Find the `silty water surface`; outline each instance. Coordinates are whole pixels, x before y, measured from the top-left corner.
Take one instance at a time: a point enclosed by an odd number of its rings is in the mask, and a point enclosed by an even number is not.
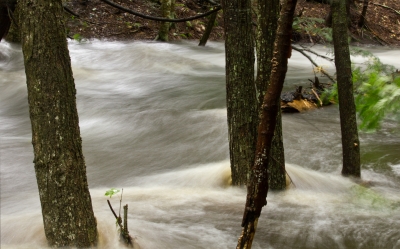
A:
[[[142,42],[115,42],[93,41],[85,44],[69,43],[77,92],[77,100],[84,154],[86,160],[91,196],[100,234],[99,248],[124,248],[119,242],[113,216],[106,203],[105,191],[112,187],[123,189],[123,204],[129,204],[129,229],[142,249],[177,248],[235,248],[241,229],[240,225],[246,196],[246,189],[228,186],[229,169],[224,76],[224,43],[209,43],[205,49],[189,42],[167,44]],[[341,161],[341,149],[338,107],[332,106],[301,114],[283,114],[283,121],[286,167],[294,183],[289,190],[281,193],[269,192],[252,248],[400,248],[400,125],[390,118],[386,121],[382,130],[374,134],[361,133],[362,163],[362,177],[369,187],[363,188],[346,178],[340,177]],[[28,248],[46,248],[38,194],[33,165],[33,154],[23,61],[20,47],[4,42],[0,44],[0,128],[1,204],[1,248],[11,249]],[[313,69],[305,58],[295,52],[290,62],[285,90],[292,89],[294,85],[308,85],[308,79],[314,78]],[[393,64],[399,69],[400,50],[371,49],[384,62]],[[332,72],[332,63],[312,57]],[[118,196],[110,199],[115,209],[119,206]],[[328,48],[316,47],[323,55]]]

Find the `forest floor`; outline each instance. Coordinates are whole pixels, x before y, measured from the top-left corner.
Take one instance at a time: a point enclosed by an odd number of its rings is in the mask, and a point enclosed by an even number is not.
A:
[[[80,17],[74,17],[68,13],[67,24],[69,37],[77,39],[134,40],[154,40],[157,36],[160,22],[145,19],[119,10],[99,0],[74,0],[66,5],[70,10]],[[351,36],[353,45],[379,45],[395,47],[400,47],[400,1],[386,0],[370,0],[364,28],[358,28],[357,24],[362,10],[362,1],[358,1],[351,9]],[[299,0],[296,11],[296,21],[294,38],[295,42],[316,43],[329,43],[329,30],[325,25],[324,19],[328,14],[330,8],[328,4]],[[196,20],[178,23],[171,28],[168,40],[172,41],[185,39],[196,40],[200,39],[204,32],[208,18],[202,18]],[[207,0],[176,0],[175,13],[177,18],[184,18],[194,16],[209,11],[211,7]],[[160,17],[160,2],[156,0],[114,0],[118,4],[135,11],[150,16]],[[215,25],[211,34],[209,40],[218,41],[224,40],[222,11],[219,11]]]

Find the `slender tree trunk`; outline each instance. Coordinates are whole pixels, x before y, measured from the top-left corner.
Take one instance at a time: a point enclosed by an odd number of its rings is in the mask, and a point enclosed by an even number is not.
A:
[[[339,103],[341,130],[342,137],[343,165],[342,174],[345,176],[349,176],[360,177],[360,144],[358,134],[356,119],[356,111],[353,93],[353,88],[351,64],[347,31],[347,21],[345,0],[333,0],[331,5],[333,18],[332,19],[333,37],[336,69],[337,73],[337,79]]]
[[[162,17],[167,18],[173,19],[174,17],[175,0],[161,0],[161,7]],[[168,37],[171,24],[170,22],[161,22],[157,38],[156,40],[161,41],[168,41],[169,39]]]
[[[224,14],[225,34],[226,72],[226,79],[228,127],[230,155],[231,168],[232,174],[232,183],[235,185],[246,185],[249,178],[250,169],[254,161],[255,142],[256,132],[254,123],[257,122],[257,103],[255,91],[254,76],[254,48],[252,31],[251,8],[250,0],[222,0],[222,6]]]
[[[368,7],[369,1],[370,0],[364,0],[363,3],[363,7],[362,12],[360,16],[359,22],[358,23],[358,27],[361,28],[363,27],[365,23],[365,19]]]
[[[261,113],[260,111],[264,96],[269,84],[269,80],[272,66],[271,61],[273,53],[274,45],[279,14],[279,0],[258,0],[258,11],[257,15],[258,23],[256,36],[257,60],[257,67],[256,88],[258,104],[258,109],[257,113]],[[282,130],[281,112],[279,110],[277,118],[277,123],[272,144],[269,172],[269,181],[271,190],[281,190],[286,188],[286,180],[285,163]],[[279,106],[281,102],[278,100]],[[254,125],[258,126],[258,122]]]
[[[262,108],[262,113],[260,123],[258,129],[258,133],[255,160],[253,170],[252,178],[248,186],[246,204],[242,222],[243,229],[238,241],[237,249],[245,248],[250,249],[252,244],[260,214],[263,206],[266,205],[266,197],[269,189],[268,180],[268,171],[270,159],[270,154],[275,127],[279,110],[278,100],[280,96],[287,70],[287,62],[291,55],[291,43],[293,16],[297,0],[285,0],[281,9],[272,62],[272,69],[270,79],[270,85],[264,97]]]
[[[43,217],[45,235],[50,246],[55,247],[73,246],[81,248],[95,246],[97,242],[97,230],[86,175],[86,168],[82,151],[81,141],[78,117],[76,106],[76,93],[64,28],[61,0],[31,0],[27,1],[21,1],[20,16],[22,44],[27,81],[29,106],[32,131],[32,141],[34,152],[34,163]]]
[[[218,12],[214,12],[209,16],[207,25],[204,33],[200,40],[199,45],[200,46],[205,46],[213,28],[215,23],[216,18],[218,14]]]
[[[6,37],[6,40],[9,42],[17,43],[21,43],[21,37],[19,25],[19,17],[18,12],[21,4],[20,2],[22,1],[19,1],[19,3],[15,5],[15,8],[12,13],[13,17],[9,31]]]

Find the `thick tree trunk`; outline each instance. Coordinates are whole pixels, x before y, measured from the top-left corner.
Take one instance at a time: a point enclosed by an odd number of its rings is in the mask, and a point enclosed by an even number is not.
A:
[[[254,49],[252,29],[251,10],[250,0],[222,0],[222,6],[224,15],[225,33],[226,75],[226,79],[228,126],[230,157],[232,176],[232,183],[235,185],[246,185],[249,178],[250,169],[254,161],[255,141],[256,131],[254,123],[257,122],[257,104],[254,77]]]
[[[342,174],[345,176],[351,176],[360,177],[360,144],[358,134],[356,119],[356,111],[353,93],[353,88],[351,64],[347,31],[347,21],[345,0],[333,0],[331,7],[332,9],[332,21],[335,62],[337,74],[337,79],[339,103],[341,130],[342,137],[343,165]]]
[[[97,230],[86,175],[86,168],[82,151],[80,132],[76,104],[76,93],[67,44],[62,12],[61,0],[31,0],[27,1],[21,1],[20,16],[22,44],[27,81],[30,116],[32,128],[32,142],[34,150],[34,163],[42,211],[45,234],[50,246],[54,247],[73,246],[81,248],[95,246],[97,242]]]
[[[270,154],[275,127],[279,110],[278,100],[279,100],[287,70],[287,63],[288,59],[291,55],[291,45],[292,27],[294,11],[296,6],[297,0],[285,0],[283,4],[280,15],[272,62],[272,69],[270,79],[270,84],[264,97],[262,108],[262,113],[260,123],[258,129],[258,133],[255,160],[252,177],[247,190],[247,198],[242,223],[243,230],[239,238],[237,247],[238,249],[247,248],[251,248],[257,225],[258,219],[261,213],[262,208],[266,203],[266,197],[269,189],[268,180],[268,171],[270,159]]]
[[[258,23],[256,36],[257,60],[257,67],[256,88],[258,104],[258,112],[260,115],[260,110],[266,90],[269,85],[269,80],[272,66],[271,61],[273,53],[274,45],[279,14],[279,0],[258,0],[258,11],[257,15]],[[281,190],[286,188],[286,180],[285,163],[282,130],[281,112],[279,111],[272,146],[269,171],[269,185],[271,190]],[[258,122],[254,125],[258,126]]]
[[[346,2],[345,3],[346,7],[345,6],[345,11],[347,14],[347,26],[350,27],[351,25],[351,5],[353,5],[354,7],[355,4],[353,0],[342,0]],[[332,8],[331,8],[328,14],[325,18],[325,25],[328,27],[332,27]],[[334,0],[330,0],[331,3]]]
[[[19,1],[19,3],[15,5],[15,8],[12,13],[13,17],[11,23],[10,28],[6,37],[6,39],[8,42],[17,43],[21,43],[21,37],[20,30],[19,17],[18,13],[21,3],[21,1]]]

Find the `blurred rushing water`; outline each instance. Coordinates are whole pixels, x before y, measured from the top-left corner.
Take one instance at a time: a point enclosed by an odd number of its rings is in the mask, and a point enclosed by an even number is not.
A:
[[[227,186],[230,176],[226,118],[224,66],[224,43],[210,43],[204,48],[190,42],[164,44],[147,42],[115,42],[93,41],[86,44],[71,42],[69,46],[77,91],[77,102],[91,195],[100,233],[100,248],[124,248],[119,243],[113,216],[107,205],[104,191],[112,187],[123,188],[123,203],[129,204],[129,229],[142,249],[235,248],[241,229],[240,224],[246,196],[246,189]],[[341,176],[341,149],[338,107],[333,106],[306,113],[282,115],[287,170],[294,183],[288,191],[268,194],[268,203],[261,216],[252,248],[400,248],[400,124],[386,120],[382,130],[374,134],[360,133],[363,165],[362,177],[370,187],[364,188]],[[39,200],[34,171],[25,76],[20,46],[0,42],[0,155],[1,177],[1,248],[46,248]],[[303,57],[294,51],[289,67],[285,89],[291,89],[295,85],[309,85],[308,80],[314,77],[312,65]],[[370,49],[383,61],[400,68],[400,50]],[[332,63],[312,57],[332,72]],[[324,54],[330,49],[319,45],[316,50]],[[119,204],[118,197],[113,197],[112,202],[116,210]]]

